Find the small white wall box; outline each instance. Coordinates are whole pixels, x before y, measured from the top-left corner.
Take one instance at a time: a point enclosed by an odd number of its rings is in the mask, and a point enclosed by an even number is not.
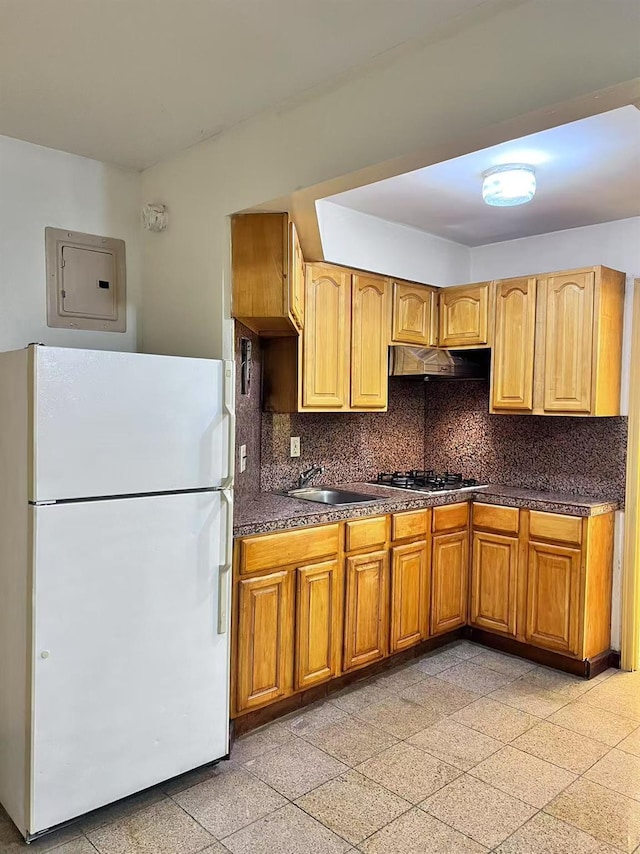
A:
[[[45,233],[47,278],[47,323],[49,327],[118,332],[126,332],[126,277],[125,244],[123,240],[47,227]]]

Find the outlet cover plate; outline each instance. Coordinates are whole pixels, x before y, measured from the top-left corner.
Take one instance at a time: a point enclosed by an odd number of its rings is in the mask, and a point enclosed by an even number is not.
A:
[[[301,453],[301,446],[300,437],[291,437],[290,442],[290,458],[296,458],[300,457]]]

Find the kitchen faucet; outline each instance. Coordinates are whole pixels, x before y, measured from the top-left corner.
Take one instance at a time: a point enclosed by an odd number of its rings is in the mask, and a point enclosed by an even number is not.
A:
[[[323,473],[323,467],[313,464],[310,468],[301,472],[298,479],[298,487],[303,488],[309,486],[314,478],[318,475]]]

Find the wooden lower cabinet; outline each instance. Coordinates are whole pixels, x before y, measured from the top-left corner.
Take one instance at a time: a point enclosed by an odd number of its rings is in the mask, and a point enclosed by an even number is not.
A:
[[[389,628],[388,617],[388,550],[380,550],[372,553],[346,557],[346,580],[344,650],[343,670],[347,670],[357,668],[387,656]]]
[[[391,547],[391,617],[390,650],[394,652],[413,646],[428,635],[429,583],[429,566],[426,540]]]
[[[525,637],[528,642],[549,649],[574,654],[578,654],[580,638],[580,607],[581,549],[530,541],[528,552]]]
[[[250,709],[281,698],[290,692],[293,682],[293,633],[294,625],[293,572],[281,571],[254,578],[241,579],[237,586],[239,601],[238,620],[237,705],[239,709]]]
[[[479,531],[473,533],[472,550],[470,611],[470,623],[480,628],[514,636],[516,636],[518,556],[519,541],[517,537],[511,537]]]
[[[467,620],[468,562],[468,532],[466,528],[464,530],[452,533],[434,534],[432,550],[432,576],[430,630],[432,635],[444,633],[466,624]]]
[[[340,665],[342,584],[338,561],[330,560],[318,564],[297,568],[296,573],[296,583],[295,684],[296,689],[303,689],[335,677],[339,672]]]

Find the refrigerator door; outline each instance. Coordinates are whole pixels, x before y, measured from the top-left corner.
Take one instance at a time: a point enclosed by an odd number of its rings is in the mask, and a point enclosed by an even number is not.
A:
[[[105,496],[115,496],[218,487],[233,474],[230,463],[233,398],[233,371],[230,364],[211,360],[35,346],[34,429],[34,469],[31,501],[37,502]]]
[[[229,686],[229,633],[218,632],[219,610],[228,613],[228,604],[218,599],[225,554],[226,506],[219,491],[32,507],[35,535],[32,757],[32,800],[29,832],[33,834],[228,754]]]

